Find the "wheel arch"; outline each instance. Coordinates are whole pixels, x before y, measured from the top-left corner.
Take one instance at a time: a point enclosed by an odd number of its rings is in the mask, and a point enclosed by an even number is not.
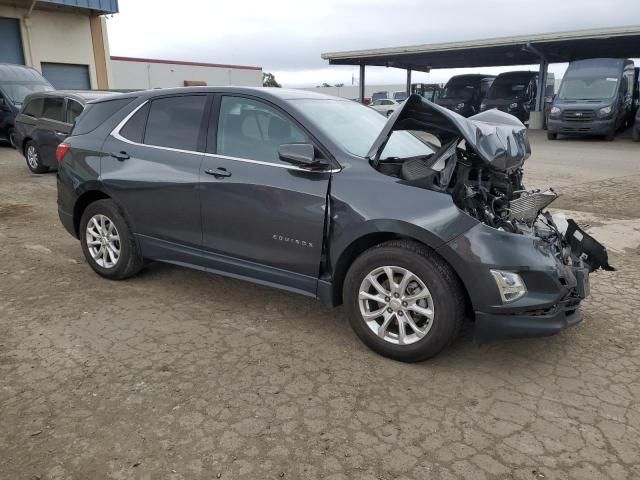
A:
[[[21,151],[24,156],[26,156],[26,147],[28,142],[33,140],[34,139],[30,136],[26,136],[22,141],[21,147]]]
[[[342,250],[333,264],[332,270],[331,293],[331,304],[335,306],[343,304],[343,288],[346,275],[351,265],[362,253],[371,248],[382,243],[392,240],[406,240],[418,243],[429,249],[445,263],[457,277],[465,299],[465,310],[471,311],[471,303],[469,293],[465,284],[452,264],[440,255],[435,249],[440,245],[431,237],[421,237],[414,232],[398,231],[373,231],[361,235],[354,239]]]
[[[112,199],[110,196],[101,190],[90,190],[86,191],[79,196],[74,205],[73,216],[73,223],[76,235],[79,237],[80,221],[84,212],[88,206],[96,201],[104,199]]]

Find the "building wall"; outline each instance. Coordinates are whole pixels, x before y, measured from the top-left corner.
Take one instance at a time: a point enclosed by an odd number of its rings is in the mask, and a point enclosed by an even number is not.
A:
[[[28,13],[26,9],[0,5],[0,17],[18,18],[20,20],[25,63],[41,72],[41,62],[48,62],[87,65],[89,70],[90,80],[92,88],[97,88],[96,66],[89,15],[65,11],[61,12],[34,9],[28,19],[23,17]]]
[[[111,59],[112,89],[144,89],[178,87],[184,86],[184,80],[197,81],[202,81],[211,86],[224,86],[228,85],[241,86],[262,86],[262,69],[249,69],[161,63]]]

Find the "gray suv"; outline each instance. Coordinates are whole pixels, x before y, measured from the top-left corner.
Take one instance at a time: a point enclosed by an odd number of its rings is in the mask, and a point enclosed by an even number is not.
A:
[[[475,318],[475,334],[481,342],[503,337],[553,334],[581,320],[579,304],[589,293],[589,271],[608,267],[606,250],[570,219],[542,211],[556,196],[553,191],[527,191],[522,184],[522,165],[530,153],[526,129],[516,118],[499,111],[484,112],[468,119],[413,94],[387,119],[365,106],[346,100],[297,90],[208,87],[141,92],[88,103],[69,138],[57,148],[59,217],[68,231],[80,240],[87,262],[100,276],[120,280],[136,274],[147,260],[163,261],[271,286],[317,298],[329,305],[345,304],[351,326],[363,341],[378,353],[406,362],[430,358],[454,340],[466,315]]]

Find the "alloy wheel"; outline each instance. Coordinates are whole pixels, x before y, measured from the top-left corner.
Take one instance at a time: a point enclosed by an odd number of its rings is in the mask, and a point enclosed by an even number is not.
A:
[[[375,335],[387,342],[399,345],[410,345],[425,337],[432,327],[434,319],[434,305],[432,296],[425,284],[419,277],[409,270],[398,266],[383,266],[375,269],[365,276],[360,286],[358,299],[361,314],[364,321]]]
[[[38,169],[39,167],[39,163],[38,154],[34,145],[28,145],[26,153],[27,161],[29,165],[32,169]]]
[[[120,236],[114,223],[107,216],[100,214],[92,216],[87,224],[86,231],[86,241],[89,252],[92,258],[100,267],[107,268],[113,268],[118,262],[121,252]]]

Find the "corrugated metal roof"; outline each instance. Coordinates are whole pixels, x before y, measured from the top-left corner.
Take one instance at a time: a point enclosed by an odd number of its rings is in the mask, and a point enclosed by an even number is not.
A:
[[[359,64],[389,66],[404,68],[410,67],[419,70],[428,70],[428,68],[446,68],[529,64],[538,62],[539,58],[536,54],[522,47],[531,45],[543,53],[550,62],[565,62],[583,58],[602,57],[640,57],[640,25],[614,28],[586,30],[506,37],[464,41],[350,51],[324,53],[320,56],[332,64]]]
[[[118,0],[41,0],[37,3],[47,3],[87,9],[100,13],[119,13],[118,4]]]

